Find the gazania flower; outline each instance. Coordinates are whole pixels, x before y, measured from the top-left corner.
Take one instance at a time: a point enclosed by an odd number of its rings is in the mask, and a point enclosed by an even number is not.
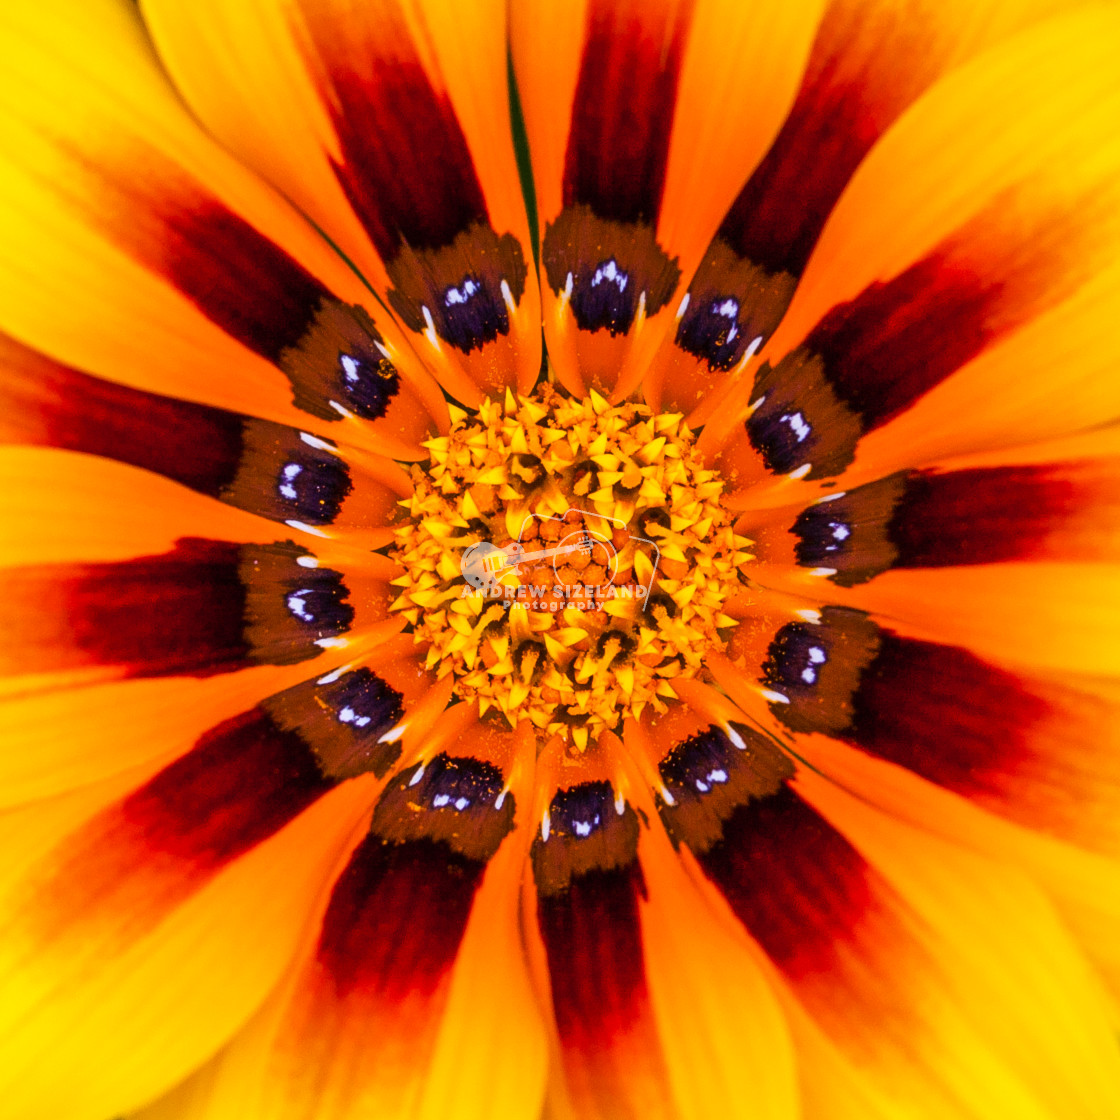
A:
[[[513,0],[124,0],[8,2],[0,15],[0,453],[5,615],[0,902],[0,1113],[6,1120],[680,1117],[1106,1120],[1120,1115],[1117,1033],[1120,542],[1120,11],[1066,0]]]

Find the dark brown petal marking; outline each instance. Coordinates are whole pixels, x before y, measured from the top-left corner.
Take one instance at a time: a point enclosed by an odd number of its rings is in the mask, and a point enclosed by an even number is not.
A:
[[[491,763],[468,757],[451,757],[442,753],[424,764],[411,767],[394,780],[382,796],[373,818],[372,831],[387,842],[397,844],[425,839],[438,842],[451,851],[467,859],[484,863],[492,856],[513,826],[515,807],[512,795],[503,793],[504,778],[500,770]]]
[[[639,828],[637,815],[629,805],[622,801],[620,813],[610,783],[603,781],[583,783],[557,793],[548,808],[548,836],[538,835],[532,846],[531,859],[538,892],[543,897],[563,892],[582,876],[625,868],[636,859]]]
[[[602,1115],[627,1114],[618,1088],[633,1072],[617,1046],[629,1037],[640,1036],[639,1050],[657,1068],[657,1040],[652,1036],[638,901],[647,894],[637,855],[638,818],[627,804],[620,815],[610,783],[596,780],[557,792],[549,806],[547,839],[539,833],[532,846],[531,857],[538,898],[537,915],[550,975],[553,1010],[564,1053],[566,1073],[576,1095],[591,1100]]]
[[[294,388],[294,405],[321,419],[335,421],[350,413],[365,419],[374,420],[384,417],[400,390],[400,375],[388,359],[382,338],[367,313],[361,308],[331,300],[322,304],[297,343],[284,351],[279,362]]]
[[[512,795],[502,793],[505,778],[495,765],[477,759],[440,754],[424,765],[411,767],[391,782],[377,805],[369,834],[359,846],[335,888],[323,925],[317,956],[330,975],[340,996],[358,990],[397,1002],[412,993],[431,994],[453,962],[487,863],[512,828],[515,810]]]
[[[320,653],[314,642],[346,631],[354,615],[340,574],[327,568],[302,568],[297,559],[311,555],[292,543],[250,546],[184,537],[170,553],[111,563],[48,565],[6,572],[6,586],[13,599],[8,616],[20,640],[0,662],[4,672],[48,672],[96,666],[119,667],[127,676],[146,677],[172,675],[210,676],[257,664],[293,664]]]
[[[387,268],[395,286],[388,294],[390,304],[410,330],[421,331],[431,325],[442,339],[466,354],[509,332],[509,317],[503,284],[515,307],[521,300],[528,271],[519,241],[510,233],[499,237],[487,224],[477,223],[459,233],[449,245],[418,249],[404,244]]]
[[[725,823],[722,840],[697,858],[702,868],[723,893],[737,917],[786,976],[795,981],[842,970],[845,947],[872,906],[868,866],[852,845],[786,783],[770,796],[749,801],[736,809]]]
[[[339,997],[358,995],[400,1004],[413,997],[431,997],[454,962],[486,864],[464,856],[435,840],[419,839],[399,844],[386,842],[371,832],[355,850],[334,888],[324,919],[317,951],[318,962],[327,972]]]
[[[878,654],[882,631],[862,612],[845,608],[826,607],[821,613],[821,623],[794,622],[783,626],[774,637],[762,668],[762,681],[768,688],[786,699],[771,703],[771,711],[794,731],[838,735],[848,731],[854,717],[852,700],[865,670]]]
[[[1028,208],[1014,192],[1006,192],[918,261],[891,280],[873,283],[851,301],[833,308],[807,336],[802,346],[786,357],[772,373],[766,364],[758,370],[756,397],[765,381],[778,385],[818,360],[835,397],[858,416],[864,432],[884,424],[1009,333],[1069,296],[1090,274],[1097,255],[1071,211],[1035,204]],[[825,421],[805,411],[808,422],[822,427]]]
[[[658,245],[651,227],[641,223],[623,223],[597,216],[589,206],[583,204],[566,207],[554,222],[548,223],[542,245],[542,262],[550,288],[557,294],[570,290],[570,307],[579,328],[589,331],[607,330],[612,335],[627,334],[641,306],[652,316],[668,302],[680,281],[680,272],[675,258],[670,259]]]
[[[239,576],[245,588],[244,633],[253,650],[252,659],[258,663],[293,664],[315,656],[319,651],[317,643],[330,641],[348,630],[354,618],[354,608],[347,601],[349,592],[340,573],[331,569],[301,564],[315,559],[307,550],[291,542],[268,545],[244,545],[239,550]]]
[[[907,474],[899,473],[855,489],[831,500],[820,501],[800,513],[791,531],[799,538],[794,553],[800,565],[816,569],[833,569],[832,581],[845,587],[864,582],[895,565],[899,554],[888,530],[896,507],[906,489]]]
[[[400,11],[393,5],[378,5],[378,44],[356,51],[344,17],[318,7],[305,13],[312,39],[330,78],[325,98],[341,149],[341,159],[333,164],[339,182],[387,268],[393,284],[388,300],[412,330],[421,332],[428,324],[449,344],[467,353],[510,331],[504,288],[515,305],[523,293],[528,270],[519,241],[509,233],[499,236],[491,227],[488,211],[468,146],[447,93],[434,88],[417,54]]]
[[[570,308],[581,330],[607,330],[613,335],[628,333],[644,297],[645,313],[653,315],[669,301],[681,278],[676,260],[669,258],[656,241],[680,67],[692,12],[691,3],[655,5],[592,0],[587,15],[587,35],[575,94],[565,162],[562,213],[546,227],[542,244],[542,260],[551,289],[558,294],[570,287]]]
[[[366,418],[380,418],[398,389],[397,374],[377,347],[383,341],[364,310],[337,301],[323,284],[278,245],[212,197],[155,152],[144,149],[136,154],[137,163],[154,167],[160,177],[152,182],[121,176],[113,178],[77,157],[90,188],[79,199],[122,247],[180,291],[206,318],[250,350],[278,366],[290,380],[295,405],[324,420],[338,420],[342,414],[331,400]],[[345,353],[365,363],[358,380],[345,378],[339,360]]]
[[[754,799],[772,796],[793,772],[793,763],[774,743],[743,725],[734,724],[734,739],[722,728],[712,725],[674,746],[659,765],[660,776],[672,800],[658,796],[658,812],[675,847],[684,842],[698,856],[720,842],[726,822],[738,808]]]
[[[235,478],[218,496],[234,505],[279,522],[294,522],[315,526],[329,525],[337,519],[344,503],[353,488],[349,469],[332,445],[291,428],[258,420],[247,420],[243,428],[241,466]]]
[[[402,753],[400,743],[379,741],[404,717],[403,694],[369,668],[363,667],[340,675],[334,673],[277,694],[261,704],[280,728],[297,732],[310,748],[322,773],[336,782],[370,772],[379,777],[383,776]]]
[[[965,469],[951,472],[918,471],[900,474],[855,489],[841,498],[807,508],[792,527],[799,540],[795,551],[801,565],[838,569],[833,581],[845,586],[863,582],[889,568],[922,568],[1007,562],[1044,554],[1047,540],[1068,525],[1076,514],[1091,507],[1092,496],[1082,492],[1071,476],[1075,463]],[[1087,545],[1071,541],[1065,553],[1072,558],[1085,552]]]
[[[40,444],[98,455],[149,470],[237,507],[282,523],[293,519],[312,526],[333,523],[352,488],[348,466],[323,443],[290,427],[101,380],[50,361],[9,341],[0,343],[0,351],[6,360],[0,402],[6,414],[0,422],[0,436],[7,440]]]
[[[772,367],[767,364],[759,374],[754,387],[755,402],[760,402],[746,423],[749,439],[769,470],[778,474],[788,474],[808,464],[811,468],[804,477],[814,479],[838,475],[852,460],[863,426],[859,416],[837,396],[827,378],[822,360],[799,350]]]
[[[832,735],[967,797],[982,794],[999,797],[1016,769],[1028,762],[1032,730],[1052,713],[1052,707],[1043,696],[1014,675],[986,663],[964,649],[901,637],[875,624],[861,612],[840,608],[825,608],[820,624],[792,623],[778,630],[763,668],[763,684],[787,697],[788,703],[772,702],[772,713],[794,731]]]
[[[688,303],[677,330],[676,343],[682,349],[707,363],[710,370],[729,370],[736,366],[753,343],[756,347],[772,333],[787,308],[796,287],[796,279],[787,273],[770,274],[750,261],[736,255],[718,236],[710,246],[689,288]]]

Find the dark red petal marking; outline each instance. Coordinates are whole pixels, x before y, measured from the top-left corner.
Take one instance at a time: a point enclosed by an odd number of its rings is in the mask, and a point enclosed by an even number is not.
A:
[[[1029,732],[1050,713],[1049,705],[1014,676],[985,662],[964,649],[904,638],[883,630],[876,658],[864,672],[852,700],[853,721],[845,738],[873,754],[903,766],[936,783],[963,794],[999,793],[1003,782],[1029,752]]]
[[[340,303],[326,287],[282,248],[212,196],[151,149],[135,152],[135,163],[153,168],[150,181],[129,171],[111,174],[77,157],[88,188],[75,198],[124,250],[181,292],[204,316],[238,342],[279,367],[292,385],[295,406],[326,420],[339,420],[343,414],[331,401],[362,417],[374,419],[384,416],[399,390],[399,376],[380,348],[381,338],[366,311]],[[350,378],[342,361],[344,355],[351,359]]]
[[[1047,536],[1067,523],[1073,515],[1085,508],[1085,497],[1064,464],[976,468],[943,473],[917,472],[909,476],[904,494],[893,515],[888,532],[898,551],[897,567],[917,568],[989,563],[1025,559],[1037,552]]]
[[[1098,525],[1115,522],[1118,502],[1086,464],[1062,463],[976,468],[948,472],[920,471],[899,474],[856,488],[836,500],[809,506],[791,527],[798,540],[794,552],[803,566],[836,568],[835,582],[847,586],[865,581],[890,568],[927,568],[1007,562],[1051,556],[1068,559],[1097,559],[1107,554],[1107,545],[1093,533],[1095,513]]]
[[[927,49],[913,49],[924,37],[915,30],[915,14],[895,18],[879,15],[884,26],[874,26],[877,13],[868,6],[833,0],[821,21],[798,96],[773,144],[730,208],[690,288],[690,304],[675,337],[679,347],[708,363],[710,370],[729,370],[740,361],[752,339],[769,337],[783,316],[826,221],[852,175],[879,136],[936,75],[939,62]]]
[[[334,784],[321,771],[310,748],[298,731],[281,729],[267,712],[259,707],[225,722],[203,736],[195,747],[122,803],[117,814],[122,826],[136,837],[136,855],[160,852],[192,863],[198,873],[209,871],[237,857],[279,829]]]
[[[325,287],[277,245],[215,200],[201,200],[162,213],[162,236],[158,242],[163,257],[158,262],[170,280],[210,320],[248,348],[276,364],[285,350],[296,345],[308,330],[321,304],[330,297]]]
[[[0,434],[6,441],[35,443],[102,456],[158,473],[202,493],[216,497],[234,480],[240,459],[243,417],[224,410],[162,396],[94,378],[36,353],[3,336],[0,340],[0,357],[4,372],[0,387]]]
[[[831,470],[842,469],[851,460],[856,436],[895,417],[1007,333],[1056,300],[1065,289],[1060,262],[1043,263],[1040,249],[1017,252],[1008,246],[992,247],[976,219],[890,281],[872,283],[851,301],[834,307],[806,337],[802,345],[772,366],[765,362],[756,374],[755,397],[779,393],[783,416],[799,415],[810,429],[826,428],[834,400],[824,410],[794,396],[786,406],[789,385],[801,381],[816,383],[819,371],[835,399],[857,416],[858,428],[838,448],[788,447],[773,419],[747,426],[755,448],[781,471],[792,455],[815,466],[811,478]],[[977,244],[991,248],[989,257],[981,261],[976,254]]]
[[[324,96],[341,149],[341,159],[331,162],[338,181],[386,266],[392,285],[388,297],[391,305],[410,330],[421,332],[430,321],[438,336],[465,353],[482,348],[511,329],[503,283],[515,304],[521,300],[528,271],[519,241],[511,234],[494,232],[472,156],[448,94],[432,85],[398,4],[377,4],[376,38],[357,48],[347,14],[305,4],[303,13],[317,59],[312,68],[324,73]]]
[[[310,554],[292,544],[262,546],[184,538],[169,553],[113,563],[49,565],[6,572],[11,630],[20,637],[0,662],[3,673],[37,673],[101,666],[118,667],[126,676],[213,675],[260,663],[293,664],[319,653],[314,641],[346,631],[354,615],[340,574],[327,568],[301,568],[297,558]]]
[[[609,1063],[610,1045],[640,1022],[648,1006],[648,992],[645,978],[638,901],[645,893],[644,881],[636,861],[625,867],[609,871],[590,871],[573,881],[567,893],[540,898],[538,916],[547,954],[556,1022],[563,1045],[578,1052],[585,1060]]]
[[[617,800],[609,781],[589,781],[557,792],[549,806],[547,835],[539,833],[532,846],[531,859],[538,900],[537,915],[550,975],[553,1010],[564,1053],[566,1076],[576,1098],[590,1101],[604,1115],[628,1115],[621,1088],[633,1075],[632,1063],[637,1055],[656,1076],[661,1076],[658,1041],[652,1024],[642,945],[639,903],[647,891],[637,855],[639,824],[633,808]]]
[[[587,19],[587,33],[573,105],[563,181],[563,206],[587,205],[599,218],[629,223],[644,222],[656,228],[662,198],[681,62],[693,4],[646,3],[635,0],[590,0]]]
[[[832,209],[852,175],[879,136],[936,74],[938,64],[928,50],[905,52],[905,64],[898,61],[900,28],[873,27],[874,11],[857,4],[832,2],[819,27],[799,93],[774,143],[730,209],[718,235],[741,256],[770,272],[800,276]],[[861,72],[844,63],[855,52],[864,56]],[[877,40],[877,45],[868,50],[868,40]]]
[[[53,565],[10,571],[5,576],[19,639],[4,663],[5,672],[45,672],[93,665],[120,666],[128,676],[157,676],[171,674],[208,675],[229,671],[249,665],[250,649],[243,630],[247,596],[239,574],[240,553],[237,544],[191,539],[179,541],[172,552],[113,563]]]
[[[873,905],[866,863],[849,842],[786,783],[776,794],[741,805],[725,823],[722,841],[698,857],[705,872],[721,890],[734,912],[779,968],[793,981],[840,969],[845,943],[851,940],[862,918]]]
[[[81,161],[94,189],[83,199],[121,246],[152,270],[161,274],[219,328],[265,359],[277,364],[285,349],[295,346],[309,329],[321,304],[331,298],[327,288],[279,246],[152,151],[143,151],[137,162],[157,169],[150,182],[133,170],[112,175]]]
[[[341,997],[356,991],[398,1003],[414,993],[429,997],[453,963],[486,865],[512,827],[515,809],[511,795],[502,796],[503,776],[495,765],[477,759],[440,755],[422,766],[414,766],[393,780],[377,805],[369,834],[355,851],[334,890],[323,924],[317,955]]]
[[[413,993],[429,997],[453,963],[486,865],[453,852],[442,843],[424,839],[402,844],[387,843],[371,832],[355,851],[334,889],[324,920],[316,957],[333,980],[337,994],[344,997],[355,991],[400,1003]]]
[[[643,4],[632,0],[591,0],[588,9],[586,35],[573,104],[562,188],[563,209],[544,229],[540,257],[550,289],[565,298],[578,327],[587,332],[608,331],[611,336],[628,333],[641,309],[653,316],[670,300],[680,281],[679,263],[658,244],[656,234],[664,186],[681,61],[692,14],[692,2]]]
[[[134,935],[148,927],[224,867],[276,833],[342,780],[367,772],[383,773],[400,748],[377,744],[376,739],[400,718],[402,695],[366,668],[330,680],[306,682],[272,696],[257,707],[221,723],[203,735],[189,752],[170,764],[124,800],[92,820],[68,844],[54,877],[64,901],[58,920],[112,911]]]
[[[889,281],[872,283],[852,301],[833,308],[806,338],[801,351],[821,357],[829,381],[838,396],[861,415],[866,430],[884,423],[1003,337],[1070,295],[1090,274],[1096,254],[1087,239],[1083,214],[1074,207],[1063,209],[1025,202],[1009,191],[988,205],[914,264]]]
[[[787,703],[771,703],[772,713],[794,731],[833,735],[881,758],[907,768],[937,784],[967,796],[986,795],[1005,801],[1011,779],[1033,757],[1032,737],[1038,727],[1057,713],[1038,688],[960,648],[906,638],[878,626],[861,612],[840,608],[825,608],[820,624],[790,623],[778,630],[763,666],[763,684],[786,697]]]
[[[731,207],[717,234],[741,257],[747,258],[770,273],[801,275],[830,212],[856,168],[880,134],[879,127],[860,113],[858,87],[834,88],[828,84],[826,73],[808,76],[778,137]]]
[[[352,487],[348,465],[319,441],[308,442],[297,429],[203,405],[146,392],[89,376],[23,348],[11,340],[0,339],[0,360],[4,361],[4,376],[0,386],[0,438],[62,448],[109,458],[155,472],[204,494],[282,523],[292,519],[313,526],[333,523]]]
[[[853,847],[793,790],[794,764],[776,742],[742,724],[727,728],[710,725],[674,744],[658,765],[665,792],[657,796],[657,810],[674,845],[687,844],[705,872],[725,896],[733,911],[786,975],[795,980],[832,970],[840,961],[840,944],[851,939],[871,903],[868,867]]]
[[[956,267],[947,247],[930,254],[890,281],[872,284],[852,301],[834,308],[805,340],[805,349],[822,357],[829,381],[842,399],[860,413],[868,429],[884,422],[980,353],[998,334],[991,317],[1001,297],[1001,281]]]
[[[76,922],[103,918],[112,922],[125,940],[140,936],[227,865],[276,833],[334,785],[317,768],[314,756],[298,733],[282,731],[262,709],[255,709],[220,724],[205,735],[194,748],[116,806],[99,815],[68,841],[50,882],[52,905],[36,911],[44,936],[58,936]]]
[[[325,99],[343,156],[334,169],[350,202],[382,258],[390,262],[405,244],[415,249],[434,249],[450,244],[458,234],[476,222],[488,223],[488,212],[473,161],[449,97],[434,88],[417,53],[398,4],[382,3],[376,5],[378,41],[355,47],[346,12],[321,5],[301,4],[313,47],[329,80],[329,93]]]

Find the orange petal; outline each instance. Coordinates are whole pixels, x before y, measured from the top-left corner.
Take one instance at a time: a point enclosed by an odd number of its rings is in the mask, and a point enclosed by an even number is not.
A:
[[[914,0],[832,0],[820,23],[795,101],[776,139],[729,209],[689,289],[687,310],[679,316],[674,340],[663,344],[643,388],[652,403],[663,393],[666,406],[690,411],[702,396],[768,338],[782,317],[828,216],[857,167],[884,131],[940,76],[982,50],[1063,7],[1056,0],[939,4],[935,9]]]
[[[1113,708],[1117,700],[1115,683],[1070,675],[1051,676],[1011,671],[960,648],[915,638],[852,610],[825,607],[816,621],[787,622],[775,635],[757,679],[772,693],[771,712],[789,730],[838,737],[875,757],[910,770],[1007,819],[1100,851],[1120,855],[1120,833],[1114,827],[1120,802],[1120,772],[1114,760]]]
[[[170,552],[111,563],[72,564],[5,569],[5,577],[15,599],[13,624],[22,641],[0,660],[0,671],[27,681],[73,682],[127,676],[214,675],[256,664],[286,665],[305,661],[348,641],[343,636],[354,626],[359,636],[371,623],[386,620],[391,588],[379,583],[376,594],[366,584],[320,564],[313,554],[290,541],[264,545],[244,545],[198,538],[180,538]],[[353,587],[356,602],[347,602]]]
[[[5,918],[0,947],[5,994],[0,1020],[5,1059],[0,1070],[7,1110],[13,1116],[66,1116],[78,1120],[93,1120],[135,1109],[191,1072],[235,1031],[264,999],[288,965],[324,885],[368,804],[369,788],[361,781],[339,787],[270,839],[224,869],[155,928],[131,941],[120,939],[130,915],[110,912],[111,920],[78,923],[70,933],[56,926],[54,938],[43,939],[45,908],[66,907],[66,892],[51,894],[43,863],[17,878],[14,891],[4,890]],[[38,805],[8,841],[18,849],[30,839],[31,823],[45,816]],[[53,821],[55,841],[64,835]]]
[[[291,979],[208,1070],[151,1112],[152,1116],[176,1115],[177,1100],[188,1097],[190,1116],[290,1117],[307,1115],[348,1117],[371,1108],[385,1116],[453,1117],[538,1116],[544,1073],[544,1039],[525,969],[520,964],[517,895],[528,835],[514,823],[526,773],[511,771],[513,744],[533,746],[511,733],[486,731],[476,724],[453,735],[449,753],[438,754],[394,777],[374,815],[372,829],[352,853]]]
[[[627,395],[642,377],[648,358],[671,323],[682,282],[691,275],[733,194],[770,143],[791,101],[819,12],[819,5],[703,3],[681,0],[621,4],[595,0],[572,4],[544,0],[512,7],[513,56],[532,158],[540,226],[545,335],[558,378],[574,393],[592,385]]]
[[[439,391],[343,260],[292,207],[248,173],[197,127],[155,62],[135,12],[103,0],[88,5],[58,0],[48,6],[4,16],[4,152],[0,210],[4,215],[0,328],[51,357],[112,380],[289,423],[346,427],[349,439],[375,440],[405,457],[416,457],[432,415],[447,423]],[[356,379],[348,379],[343,356],[352,360]],[[59,25],[71,28],[68,35],[51,34]]]
[[[1031,886],[1008,870],[995,906],[983,892],[999,871],[954,848],[882,819],[811,772],[798,772],[769,739],[741,725],[704,727],[676,744],[657,766],[667,792],[657,805],[671,835],[688,851],[685,862],[766,953],[786,987],[847,1061],[873,1074],[876,1091],[919,1116],[1045,1115],[1061,1106],[1078,1115],[1106,1115],[1116,1090],[1109,1069],[1118,1059],[1108,1039],[1105,1005],[1067,936]],[[1004,939],[993,930],[1015,929],[1016,949],[1005,957]],[[1052,1028],[1057,1015],[1077,1033],[1077,1042]],[[996,918],[999,907],[1014,917]]]
[[[186,6],[152,0],[142,6],[162,59],[197,115],[228,147],[292,198],[343,250],[403,323],[417,351],[452,394],[472,405],[480,391],[516,385],[526,392],[538,375],[540,365],[539,304],[513,146],[508,101],[505,5],[494,0],[465,6],[436,0],[408,3],[386,0],[362,7],[336,2],[305,2],[270,10],[217,0]]]
[[[381,547],[394,539],[386,526],[398,498],[412,492],[408,476],[391,462],[376,456],[369,471],[359,454],[343,458],[337,445],[294,428],[99,380],[53,362],[7,338],[0,337],[0,441],[39,444],[111,458],[163,475],[191,489],[304,532],[330,536],[367,549]]]
[[[818,499],[795,516],[789,510],[744,514],[740,523],[754,539],[759,566],[754,574],[765,583],[769,572],[792,561],[843,588],[863,584],[887,570],[946,568],[1025,561],[1106,561],[1112,559],[1120,532],[1120,456],[1083,457],[1100,439],[1071,441],[1049,449],[1050,454],[1066,452],[1068,459],[1030,461],[1030,454],[1003,453],[1001,465],[958,466],[953,462],[893,475]],[[971,461],[986,463],[997,457],[989,456]]]
[[[1114,786],[1108,780],[1109,761],[1104,764],[1104,780],[1091,792],[1079,778],[1077,768],[1087,753],[1076,737],[1068,761],[1063,750],[1047,755],[1051,763],[1031,768],[1042,784],[1036,789],[1025,787],[1011,812],[1005,799],[999,816],[900,767],[832,739],[802,735],[797,746],[809,765],[894,817],[974,849],[999,862],[1026,870],[1045,890],[1111,990],[1113,1021],[1120,1021],[1120,959],[1115,932],[1120,921],[1120,873],[1115,859],[1087,850],[1082,843],[1114,851],[1112,826],[1116,811],[1108,806]],[[1112,683],[1067,675],[1047,679],[1046,686],[1063,685],[1069,700],[1086,704],[1071,728],[1074,737],[1080,734],[1089,718],[1116,701]],[[1045,822],[1048,832],[1012,823],[1012,815]],[[1031,747],[1046,749],[1045,724],[1030,740]],[[1058,830],[1075,837],[1078,844],[1054,837]],[[1067,800],[1071,789],[1084,804]],[[1069,828],[1071,816],[1081,817]]]
[[[972,369],[1007,370],[993,356],[1038,324],[1031,350],[1055,324],[1076,325],[1086,366],[1084,385],[1104,385],[1115,358],[1097,354],[1093,304],[1114,287],[1118,202],[1115,195],[1120,147],[1115,126],[1120,90],[1112,60],[1120,29],[1113,9],[1097,7],[1049,21],[981,55],[940,81],[900,119],[863,162],[825,227],[789,311],[763,353],[753,387],[739,386],[723,403],[704,437],[709,450],[743,434],[742,422],[771,471],[810,470],[809,478],[833,477],[852,460],[860,433],[887,424],[953,375],[968,379]],[[1082,379],[1080,371],[1067,379],[1047,363],[1017,370],[1016,380],[1045,380],[1057,401]],[[995,394],[983,428],[1008,442],[1021,437],[1004,423],[1004,400]],[[846,437],[834,445],[837,409],[847,410]],[[941,414],[941,429],[954,428],[960,416]],[[1027,390],[1032,412],[1045,392]],[[1080,405],[1057,415],[1086,417]],[[1106,397],[1094,387],[1089,394],[1098,407]]]
[[[647,967],[643,954],[641,902],[647,891],[637,853],[640,821],[625,792],[629,784],[618,745],[604,749],[583,755],[574,774],[567,769],[558,741],[541,756],[533,812],[535,832],[531,849],[532,878],[526,882],[523,908],[529,957],[542,1002],[551,1009],[553,1065],[548,1094],[548,1114],[562,1117],[640,1114],[666,1118],[673,1115],[668,1074],[652,1008]]]

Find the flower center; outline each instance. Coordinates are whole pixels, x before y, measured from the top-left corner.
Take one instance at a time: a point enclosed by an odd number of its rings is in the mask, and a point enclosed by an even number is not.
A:
[[[719,501],[725,483],[702,464],[681,414],[655,414],[639,403],[612,406],[598,394],[576,401],[547,386],[531,398],[487,400],[476,415],[454,409],[450,434],[428,442],[429,469],[413,468],[414,495],[403,503],[410,517],[398,526],[394,557],[405,572],[394,582],[402,591],[392,608],[407,617],[418,643],[428,646],[427,665],[441,677],[454,673],[454,690],[463,700],[478,700],[482,714],[496,708],[514,726],[523,718],[584,748],[598,733],[651,706],[660,713],[676,695],[672,681],[696,675],[708,650],[721,647],[735,621],[721,610],[727,598],[740,588],[738,568],[750,559],[748,539],[736,535]]]

